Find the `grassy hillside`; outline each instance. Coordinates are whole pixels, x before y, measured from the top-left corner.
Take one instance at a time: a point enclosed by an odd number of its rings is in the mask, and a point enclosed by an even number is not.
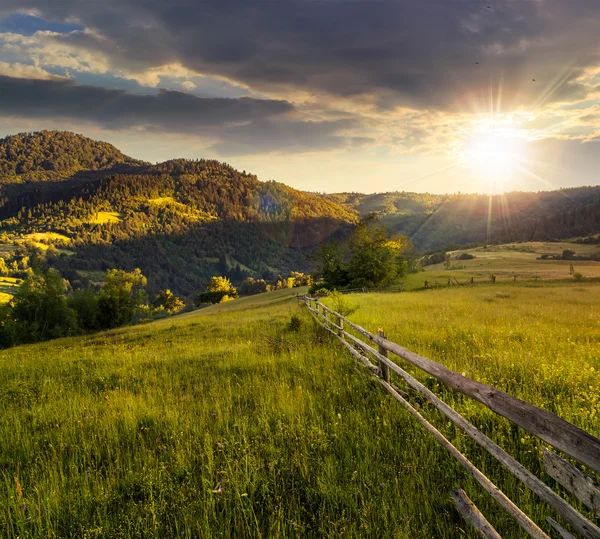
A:
[[[513,283],[516,275],[517,283],[526,282],[533,284],[543,285],[549,281],[564,281],[568,283],[574,281],[569,269],[572,262],[575,270],[583,275],[583,280],[595,280],[597,283],[600,278],[600,261],[566,260],[541,260],[543,255],[561,255],[564,250],[570,250],[579,256],[597,257],[600,253],[600,245],[594,244],[588,245],[569,242],[525,242],[521,243],[463,249],[451,252],[451,269],[445,269],[443,263],[424,267],[426,271],[406,276],[406,286],[408,290],[423,287],[426,280],[431,284],[447,285],[448,279],[456,280],[460,283],[467,283],[472,277],[475,283],[486,283],[491,275],[495,275],[497,283]],[[463,253],[468,253],[475,257],[470,260],[460,260],[456,258]]]
[[[475,537],[452,508],[447,496],[452,488],[463,487],[504,537],[521,537],[516,525],[465,475],[455,462],[328,337],[317,329],[292,297],[297,289],[254,296],[145,325],[87,337],[15,348],[0,353],[0,524],[5,537],[323,537]],[[596,316],[600,288],[586,284],[540,288],[492,286],[396,294],[349,295],[360,308],[351,318],[371,330],[382,324],[390,338],[484,382],[490,383],[554,412],[597,435],[600,361],[596,353],[600,338]],[[478,405],[472,404],[419,375],[494,439],[537,473],[540,469],[539,443]],[[421,410],[545,529],[544,517],[550,513],[426,405]],[[287,328],[292,313],[302,317],[300,332]]]

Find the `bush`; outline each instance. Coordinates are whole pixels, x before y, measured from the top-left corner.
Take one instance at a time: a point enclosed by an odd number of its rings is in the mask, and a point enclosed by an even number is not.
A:
[[[469,253],[463,252],[465,253],[461,253],[457,258],[459,260],[471,260],[475,258],[475,256]]]
[[[287,325],[287,329],[290,331],[297,332],[301,329],[302,323],[302,321],[300,317],[296,315],[292,315]]]
[[[579,272],[575,272],[573,275],[574,280],[579,281],[581,281],[584,277],[584,275],[583,274]]]
[[[346,317],[352,314],[357,311],[358,307],[350,302],[341,292],[335,291],[331,293],[330,292],[329,297],[332,301],[332,309],[342,316]]]

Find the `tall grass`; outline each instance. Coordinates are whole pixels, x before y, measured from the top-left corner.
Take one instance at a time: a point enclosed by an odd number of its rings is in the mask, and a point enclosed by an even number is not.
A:
[[[20,347],[0,353],[0,536],[12,537],[475,537],[447,499],[451,488],[463,487],[504,537],[521,537],[519,530],[417,423],[394,403],[328,335],[319,330],[286,290],[241,300],[151,324],[92,336]],[[361,307],[351,318],[370,329],[383,324],[390,338],[487,382],[548,408],[598,435],[595,414],[599,384],[598,370],[597,289],[584,286],[570,289],[520,289],[508,298],[495,296],[501,287],[399,294],[350,296]],[[526,464],[539,470],[539,444],[484,410],[448,392],[451,401]],[[541,524],[548,511],[422,402],[422,411],[433,420],[515,500]],[[301,320],[299,331],[292,331],[288,324],[295,313]]]

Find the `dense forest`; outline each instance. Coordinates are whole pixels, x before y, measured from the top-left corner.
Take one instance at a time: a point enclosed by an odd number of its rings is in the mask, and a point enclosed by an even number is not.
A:
[[[449,194],[445,195],[399,192],[368,195],[356,193],[346,193],[326,195],[328,199],[353,209],[364,215],[372,212],[377,214],[392,233],[401,233],[409,237],[418,249],[425,251],[453,245],[457,246],[478,243],[503,243],[519,241],[543,241],[584,236],[600,232],[600,187],[594,186],[536,192],[511,192],[491,197],[475,194]]]
[[[76,287],[102,282],[104,272],[113,267],[129,271],[139,268],[147,277],[149,294],[168,288],[180,296],[190,298],[215,275],[227,275],[237,285],[247,277],[270,280],[293,271],[307,272],[314,264],[307,255],[330,240],[346,238],[361,216],[376,214],[392,236],[398,233],[408,236],[421,252],[468,244],[547,240],[589,236],[600,232],[600,186],[532,193],[513,192],[492,197],[469,194],[439,194],[399,192],[368,195],[358,193],[318,194],[303,192],[276,182],[260,182],[256,176],[215,160],[172,160],[154,165],[130,158],[111,145],[67,132],[46,131],[16,135],[0,140],[0,242],[3,253],[15,252],[26,243],[44,251],[50,266],[59,270]],[[19,266],[24,255],[19,255],[9,263]]]
[[[139,162],[125,156],[109,145],[66,133],[45,132],[4,139],[4,169],[9,171],[0,180],[7,189],[0,200],[0,225],[6,243],[34,237],[38,243],[52,244],[51,264],[77,286],[84,286],[97,279],[99,273],[115,267],[130,271],[139,267],[147,277],[150,294],[169,287],[177,294],[189,297],[203,287],[213,274],[226,274],[238,282],[249,276],[273,280],[278,274],[310,269],[306,253],[322,242],[345,233],[358,218],[356,211],[316,195],[295,190],[277,182],[260,182],[255,175],[238,171],[226,164],[211,160],[174,160],[155,165]],[[16,172],[26,172],[37,175],[17,180]],[[18,166],[10,167],[11,156],[19,161]],[[63,181],[56,181],[57,172],[63,173]],[[70,157],[65,158],[69,145],[73,147]],[[90,170],[83,170],[84,163],[91,166]],[[25,149],[30,144],[31,156]]]

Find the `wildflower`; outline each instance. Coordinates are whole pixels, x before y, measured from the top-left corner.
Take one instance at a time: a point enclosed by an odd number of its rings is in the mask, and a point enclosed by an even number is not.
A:
[[[86,475],[90,475],[90,470],[86,470]]]
[[[20,509],[25,509],[25,505],[23,503],[20,507]]]
[[[31,517],[26,517],[25,521],[30,521],[31,519]]]
[[[216,419],[217,415],[217,414],[213,412],[212,414],[211,412],[211,417],[212,419]]]

